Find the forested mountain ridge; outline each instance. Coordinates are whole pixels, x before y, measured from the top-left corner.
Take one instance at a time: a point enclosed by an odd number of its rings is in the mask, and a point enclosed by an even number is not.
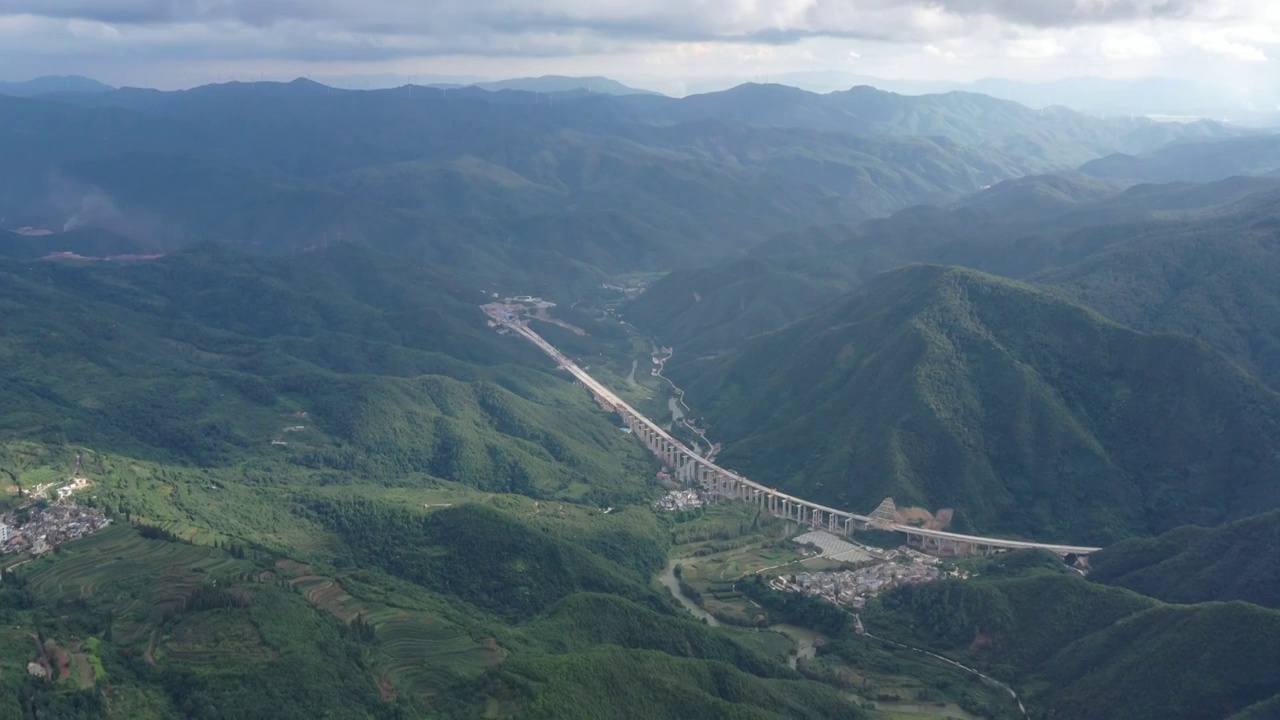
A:
[[[1273,550],[1280,535],[1280,512],[1272,511],[1218,527],[1185,526],[1153,538],[1132,538],[1116,544],[1091,557],[1091,580],[1122,587],[1170,602],[1193,603],[1220,600],[1241,600],[1280,610],[1280,559]]]
[[[751,127],[716,121],[657,128],[640,121],[605,97],[588,97],[552,106],[535,103],[532,94],[474,92],[449,95],[410,89],[363,94],[297,83],[288,85],[216,86],[179,93],[122,91],[58,102],[0,98],[0,150],[10,160],[0,172],[0,208],[10,228],[28,225],[54,230],[45,245],[55,251],[63,228],[93,226],[167,250],[200,240],[234,243],[255,252],[292,253],[339,237],[401,255],[443,263],[483,280],[515,283],[548,277],[598,279],[601,272],[663,269],[725,256],[802,222],[846,222],[885,213],[909,204],[958,195],[1028,170],[1017,158],[973,150],[942,138],[883,137]]]
[[[723,119],[752,124],[881,135],[943,136],[965,144],[1028,157],[1038,170],[1072,167],[1113,152],[1139,152],[1155,149],[1180,138],[1229,137],[1237,133],[1219,123],[1163,124],[1144,118],[1095,118],[1061,107],[1033,110],[1020,104],[975,93],[958,92],[913,96],[897,94],[866,86],[821,95],[782,85],[746,84],[728,90],[683,98],[629,97],[623,101],[655,120],[678,122],[700,119]]]
[[[1112,152],[1150,149],[1175,136],[1220,132],[1194,126],[1138,128],[1071,114],[1040,113],[982,96],[890,96],[860,88],[845,95],[795,97],[867,113],[876,121],[863,124],[770,123],[751,113],[695,112],[673,123],[653,108],[720,106],[719,95],[672,100],[655,96],[570,95],[555,101],[532,92],[411,87],[369,92],[344,91],[301,80],[290,83],[225,84],[177,92],[129,89],[100,93],[66,93],[33,100],[0,96],[0,150],[9,160],[0,171],[0,214],[10,229],[28,225],[55,231],[79,227],[99,229],[167,251],[197,241],[232,242],[254,252],[296,252],[338,238],[454,267],[485,283],[598,282],[605,274],[723,260],[771,236],[808,225],[855,222],[919,203],[948,201],[1005,179],[1077,164],[1077,158],[1043,158],[1044,147],[1065,148],[1088,159]],[[1009,133],[1035,135],[1037,142],[993,142]],[[755,104],[759,87],[733,90]],[[51,236],[44,247],[57,252],[60,238]]]
[[[1273,388],[1280,389],[1280,286],[1273,281],[1280,271],[1280,198],[1273,194],[1249,199],[1241,212],[1144,233],[1136,233],[1131,240],[1108,247],[1071,266],[1038,274],[1032,278],[1135,328],[1148,331],[1173,332],[1195,337],[1224,353]]]
[[[1017,553],[991,563],[978,578],[905,587],[890,593],[867,615],[872,630],[908,643],[917,643],[1027,687],[1022,698],[1032,717],[1125,718],[1152,720],[1265,717],[1278,699],[1274,673],[1280,662],[1275,646],[1280,633],[1280,612],[1240,602],[1167,605],[1126,590],[1103,586],[1065,572],[1051,557],[1038,569]],[[1196,682],[1169,682],[1190,666],[1195,667]]]
[[[1097,119],[961,94],[909,98],[861,88],[825,96],[755,85],[694,99],[412,87],[355,93],[303,82],[216,85],[173,94],[139,89],[0,100],[0,511],[16,526],[40,521],[58,487],[76,477],[73,498],[112,524],[17,567],[0,582],[0,718],[86,718],[441,718],[869,720],[900,709],[1018,718],[1006,691],[943,661],[859,634],[844,610],[795,594],[778,603],[766,580],[784,562],[809,562],[783,521],[730,503],[661,513],[659,463],[534,346],[489,322],[477,305],[511,294],[541,294],[555,301],[556,344],[600,358],[601,377],[631,364],[630,394],[662,408],[665,380],[635,375],[656,341],[683,336],[667,368],[732,466],[805,497],[865,513],[890,494],[902,505],[955,508],[953,529],[1098,545],[1191,522],[1220,523],[1280,504],[1280,397],[1249,376],[1270,365],[1263,312],[1225,322],[1233,302],[1264,310],[1275,226],[1275,181],[1129,187],[1077,173],[1027,177],[1115,152],[1144,153],[1173,139],[1232,135],[1220,125]],[[955,564],[977,574],[893,595],[864,609],[872,631],[954,655],[1014,685],[1035,711],[1067,717],[1142,717],[1144,697],[1199,651],[1237,654],[1151,706],[1153,713],[1266,712],[1274,671],[1274,613],[1241,602],[1178,607],[1066,573],[1060,558],[1019,554]],[[752,608],[715,629],[693,620],[671,594],[710,553],[730,560],[701,601],[751,597]],[[1116,584],[1145,582],[1144,562],[1190,569],[1207,583],[1232,568],[1184,558],[1177,529],[1155,547],[1120,545],[1112,558],[1132,557]],[[1214,325],[1201,339],[1143,333],[1191,318]],[[1042,289],[964,269],[906,264],[917,259],[968,265],[1039,281]],[[613,303],[675,269],[620,313]],[[1126,317],[1127,328],[1078,303],[1086,299]],[[56,683],[29,673],[32,657]]]
[[[88,266],[71,263],[2,263],[6,366],[0,422],[9,438],[72,443],[148,459],[212,467],[232,466],[263,453],[289,466],[365,476],[419,472],[493,490],[563,493],[568,487],[607,493],[648,461],[560,381],[545,373],[546,362],[532,349],[490,333],[478,308],[461,298],[482,296],[425,267],[402,263],[355,246],[343,245],[295,258],[252,258],[215,246],[203,246],[154,262],[120,266]],[[598,454],[597,448],[613,448],[619,455]]]
[[[487,296],[432,267],[347,244],[290,257],[248,256],[219,245],[200,245],[150,262],[0,261],[0,350],[7,371],[0,383],[0,472],[9,495],[72,471],[90,479],[93,506],[113,515],[113,524],[0,582],[0,717],[22,717],[26,707],[63,717],[222,717],[220,708],[239,707],[238,718],[471,718],[502,708],[501,717],[596,717],[625,688],[635,713],[648,717],[863,718],[863,712],[831,688],[805,679],[783,664],[686,618],[649,581],[666,560],[669,531],[651,511],[653,460],[527,343],[494,333],[476,304]],[[46,683],[26,673],[35,633],[74,659],[77,682]],[[669,693],[655,698],[635,677],[665,681]],[[561,631],[565,612],[573,617],[573,634]]]
[[[799,319],[880,272],[911,262],[956,264],[1035,282],[1140,330],[1179,333],[1201,338],[1276,389],[1280,363],[1276,340],[1280,335],[1280,288],[1270,279],[1278,272],[1276,223],[1280,221],[1280,185],[1270,178],[1235,178],[1207,184],[1140,185],[1121,191],[1110,190],[1086,178],[1043,176],[1006,182],[958,202],[950,208],[915,207],[858,225],[822,227],[781,235],[751,250],[748,259],[672,272],[624,308],[629,320],[677,347],[684,359],[714,352]]]
[[[1280,135],[1259,134],[1247,137],[1189,140],[1174,143],[1139,154],[1116,154],[1087,162],[1080,168],[1081,172],[1099,178],[1129,183],[1208,182],[1238,175],[1273,175],[1280,170]]]
[[[890,495],[901,505],[954,508],[958,527],[967,530],[1096,543],[1158,532],[1189,522],[1220,522],[1280,504],[1276,443],[1280,441],[1280,397],[1194,339],[1137,333],[1040,290],[972,271],[931,266],[912,266],[883,275],[809,318],[751,340],[732,352],[671,368],[713,437],[725,443],[722,462],[802,496],[865,512]]]

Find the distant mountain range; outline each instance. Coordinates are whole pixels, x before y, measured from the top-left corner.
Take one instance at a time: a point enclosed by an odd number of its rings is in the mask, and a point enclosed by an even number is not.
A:
[[[0,95],[5,95],[19,97],[32,97],[57,93],[96,93],[112,91],[114,88],[89,78],[80,76],[46,76],[23,82],[0,82]]]
[[[1091,161],[1081,167],[1079,171],[1099,178],[1129,183],[1210,182],[1238,175],[1280,175],[1280,135],[1269,134],[1247,137],[1210,139],[1175,143],[1158,149],[1137,155],[1119,154]]]
[[[1138,185],[1125,190],[1084,175],[1048,175],[1006,181],[945,208],[915,207],[856,226],[812,228],[783,234],[750,249],[745,258],[672,272],[623,308],[628,320],[651,331],[689,357],[714,353],[814,312],[826,302],[883,271],[916,261],[971,266],[1007,276],[1051,283],[1077,299],[1121,321],[1146,330],[1176,331],[1197,335],[1280,389],[1279,320],[1280,290],[1265,278],[1280,270],[1280,257],[1269,234],[1280,198],[1280,178],[1231,178],[1207,184]]]
[[[586,282],[596,285],[604,273],[665,269],[732,257],[775,234],[814,224],[852,223],[924,202],[947,202],[1004,180],[1118,153],[1144,153],[1178,139],[1231,136],[1233,130],[1213,123],[1170,125],[1138,119],[1101,120],[1065,110],[1043,112],[977,95],[905,96],[864,88],[824,96],[779,86],[757,85],[679,100],[653,95],[612,96],[577,89],[548,95],[526,90],[465,87],[443,92],[412,86],[369,92],[344,91],[302,79],[289,83],[229,83],[176,92],[135,89],[0,99],[0,147],[6,158],[0,180],[0,215],[8,228],[97,229],[130,242],[113,253],[96,238],[91,249],[109,254],[168,251],[197,240],[226,240],[260,252],[283,253],[343,239],[450,264],[483,284],[504,284]],[[69,251],[57,236],[34,244]],[[566,78],[537,79],[547,87],[568,87]]]
[[[1238,131],[1214,122],[1162,123],[1135,117],[1102,119],[1059,107],[1037,110],[1016,103],[979,94],[954,92],[929,95],[903,95],[865,86],[820,95],[784,85],[745,84],[728,90],[677,99],[653,96],[630,96],[621,100],[653,122],[680,122],[724,120],[747,124],[864,134],[942,136],[961,143],[1024,158],[1043,169],[1073,167],[1108,153],[1107,148],[1130,148],[1118,152],[1133,153],[1156,149],[1175,140],[1237,136]]]
[[[439,87],[460,87],[469,86],[491,91],[512,90],[546,93],[559,93],[581,91],[617,96],[634,95],[658,95],[653,91],[633,88],[606,77],[539,76],[533,77],[471,83],[467,85],[460,84],[432,85]]]
[[[964,92],[1015,102],[1033,109],[1064,107],[1095,116],[1150,116],[1165,119],[1213,119],[1259,127],[1280,126],[1280,111],[1258,110],[1280,104],[1280,86],[1255,86],[1243,92],[1238,88],[1166,77],[1125,79],[1078,77],[1036,83],[989,77],[971,82],[899,79],[836,71],[811,71],[776,74],[763,81],[823,94],[864,86],[914,96]],[[312,76],[326,85],[351,89],[390,89],[408,84],[449,89],[473,87],[489,90],[520,90],[545,93],[590,92],[616,96],[660,94],[659,87],[676,97],[716,93],[761,80],[757,78],[718,78],[676,82],[668,78],[649,78],[627,83],[603,76],[568,76],[558,75],[497,79],[468,76],[383,75]],[[82,76],[40,78],[26,82],[0,83],[0,94],[28,96],[57,92],[99,92],[110,87]]]
[[[884,90],[911,95],[939,94],[957,91],[982,94],[1039,109],[1054,106],[1068,107],[1086,113],[1103,116],[1155,116],[1217,119],[1261,127],[1280,125],[1280,112],[1259,108],[1273,108],[1280,104],[1280,84],[1261,84],[1243,90],[1234,84],[1215,84],[1165,77],[1123,79],[1119,78],[1084,77],[1066,78],[1038,83],[998,78],[989,78],[968,82],[937,80],[898,79],[836,71],[809,71],[770,75],[770,81],[821,93],[846,90],[859,85],[873,86]],[[749,78],[721,78],[688,83],[685,88],[689,94],[715,92],[744,83]]]
[[[1173,123],[1030,107],[965,91],[912,97],[861,86],[823,95],[766,83],[679,99],[638,93],[603,78],[552,78],[350,92],[314,82],[228,83],[171,93],[47,79],[0,103],[0,510],[20,525],[47,511],[31,501],[57,478],[85,478],[110,527],[41,558],[9,557],[0,600],[0,717],[175,717],[233,707],[250,719],[431,717],[859,720],[919,712],[970,717],[1153,720],[1274,720],[1280,712],[1280,588],[1274,549],[1280,534],[1280,185],[1275,138],[1215,122]],[[487,322],[479,304],[526,292],[556,301],[548,338],[662,419],[667,383],[647,376],[653,343],[676,346],[664,368],[730,468],[817,502],[865,514],[890,495],[913,523],[925,507],[950,529],[1104,546],[1087,578],[1047,551],[1016,551],[960,561],[965,574],[887,589],[853,616],[819,598],[776,592],[766,582],[805,558],[781,520],[735,502],[675,513],[653,512],[661,465],[534,346]],[[677,600],[696,603],[730,628],[700,623]],[[881,545],[902,535],[876,531],[859,537]]]

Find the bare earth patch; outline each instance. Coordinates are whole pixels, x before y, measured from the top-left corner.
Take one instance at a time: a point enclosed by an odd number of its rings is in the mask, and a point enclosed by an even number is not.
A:
[[[585,330],[561,320],[554,318],[543,308],[539,308],[533,312],[533,318],[559,326],[581,336],[585,336],[587,334]]]
[[[982,633],[977,631],[973,640],[968,648],[969,653],[973,653],[990,644],[990,638]]]
[[[917,526],[932,530],[942,530],[950,525],[954,511],[949,508],[940,509],[936,516],[926,509],[917,507],[898,507],[897,512],[897,520],[900,524]]]

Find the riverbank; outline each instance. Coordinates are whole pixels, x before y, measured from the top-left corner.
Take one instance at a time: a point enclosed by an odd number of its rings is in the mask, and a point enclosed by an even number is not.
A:
[[[720,621],[704,610],[695,602],[684,594],[675,575],[674,569],[679,562],[677,559],[670,559],[659,577],[661,584],[669,589],[677,601],[696,618],[705,621],[709,626],[717,627],[721,625]]]

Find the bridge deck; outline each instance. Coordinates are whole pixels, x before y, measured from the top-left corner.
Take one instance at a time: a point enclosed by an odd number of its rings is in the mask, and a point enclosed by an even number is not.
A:
[[[510,321],[494,318],[504,325],[538,346],[603,402],[629,414],[658,436],[701,465],[732,479],[745,486],[790,502],[828,514],[861,522],[872,523],[872,518],[818,504],[783,493],[750,480],[730,470],[725,469],[703,458],[632,407],[609,389],[597,381],[539,335],[517,320]],[[1002,538],[967,535],[934,530],[929,530],[903,525],[892,525],[891,530],[928,537],[983,546],[1013,549],[1039,548],[1060,554],[1072,554],[1087,555],[1100,549],[1093,547],[1053,544]]]

